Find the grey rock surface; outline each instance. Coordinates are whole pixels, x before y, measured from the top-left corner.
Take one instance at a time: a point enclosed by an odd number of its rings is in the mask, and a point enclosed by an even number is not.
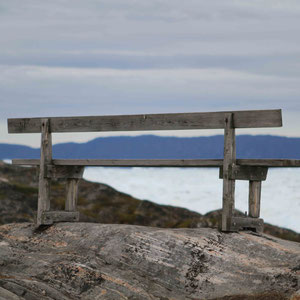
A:
[[[0,299],[58,299],[177,299],[291,299],[300,288],[300,244],[275,238],[264,234],[260,235],[249,232],[224,234],[210,228],[188,229],[165,229],[139,226],[84,223],[62,223],[36,230],[31,223],[1,225],[0,230]]]

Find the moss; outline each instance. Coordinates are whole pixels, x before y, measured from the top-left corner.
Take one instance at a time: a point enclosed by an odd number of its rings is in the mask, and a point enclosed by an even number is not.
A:
[[[78,205],[88,205],[89,203],[89,202],[86,198],[82,197],[78,197]]]
[[[291,230],[284,228],[282,228],[268,224],[265,224],[264,227],[264,233],[266,233],[282,239],[289,240],[297,242],[300,242],[300,234],[297,233]]]
[[[80,213],[81,213],[89,217],[93,218],[97,218],[98,216],[98,212],[96,212],[92,209],[79,209]]]
[[[288,240],[296,242],[300,242],[300,239],[299,234],[292,232],[285,232],[279,233],[277,232],[273,233],[275,232],[270,233],[268,232],[269,234],[273,234],[272,235],[281,239]]]
[[[219,220],[218,218],[212,217],[208,219],[210,220],[209,221],[210,223],[213,227],[218,226]]]
[[[123,213],[119,212],[118,215],[118,217],[120,224],[134,224],[134,223],[136,219],[136,215],[134,214],[127,213]]]
[[[14,190],[15,190],[21,193],[28,195],[30,195],[38,193],[38,188],[34,187],[27,186],[19,184],[15,184],[14,186]]]
[[[55,191],[65,190],[65,185],[60,183],[56,181],[52,181],[51,184],[51,189]]]
[[[138,202],[132,201],[134,202],[129,203],[127,210],[129,214],[130,212],[131,214],[136,212],[138,206]]]
[[[65,206],[65,197],[61,196],[57,196],[53,198],[51,202],[53,203],[54,207],[58,209],[62,209],[63,210]]]
[[[189,228],[194,227],[192,226],[194,222],[193,223],[193,219],[187,219],[183,221],[176,225],[176,228]]]
[[[107,205],[106,204],[101,202],[96,202],[98,203],[94,203],[92,206],[91,210],[92,210],[98,213],[99,211],[103,209],[103,208],[109,206]]]

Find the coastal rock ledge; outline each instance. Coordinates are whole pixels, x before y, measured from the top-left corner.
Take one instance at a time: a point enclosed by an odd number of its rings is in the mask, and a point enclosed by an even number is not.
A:
[[[21,299],[55,299],[59,300],[72,299],[215,299],[299,299],[300,279],[300,244],[275,238],[264,234],[260,235],[249,232],[224,234],[210,228],[188,229],[165,229],[141,226],[96,224],[92,223],[61,223],[35,230],[33,224],[23,223],[0,226],[0,299],[10,300]]]

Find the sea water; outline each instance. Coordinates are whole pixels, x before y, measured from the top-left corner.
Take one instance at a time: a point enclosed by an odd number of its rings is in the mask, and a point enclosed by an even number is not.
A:
[[[84,173],[84,178],[91,181],[105,183],[120,191],[131,195],[139,199],[149,200],[159,204],[163,204],[182,207],[204,214],[210,211],[221,208],[222,204],[222,181],[219,177],[219,170],[216,168],[129,168],[87,167]],[[265,222],[282,227],[288,228],[300,232],[300,169],[296,168],[273,168],[268,171],[267,180],[262,183],[261,217]],[[249,185],[248,181],[236,181],[236,208],[243,212],[248,211],[248,193]]]

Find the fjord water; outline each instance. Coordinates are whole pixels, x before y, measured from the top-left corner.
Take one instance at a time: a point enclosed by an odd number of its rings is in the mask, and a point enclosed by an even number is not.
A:
[[[212,210],[221,208],[222,202],[222,181],[219,177],[219,170],[216,168],[106,168],[102,167],[90,168],[85,169],[84,178],[88,180],[107,184],[120,191],[131,195],[139,199],[152,201],[156,203],[183,207],[204,214]],[[278,226],[288,228],[300,232],[300,168],[273,168],[268,171],[267,180],[262,183],[261,217],[267,222]],[[236,208],[243,212],[248,210],[248,181],[236,181]]]

